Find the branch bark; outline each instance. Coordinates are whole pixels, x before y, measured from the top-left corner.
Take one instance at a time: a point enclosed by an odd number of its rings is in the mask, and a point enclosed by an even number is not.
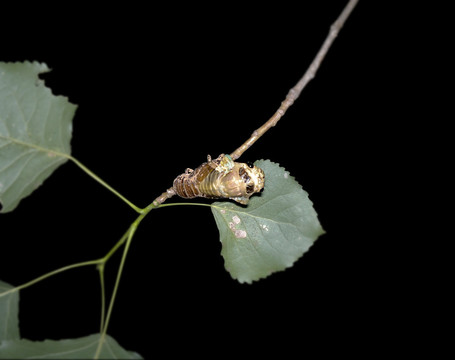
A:
[[[316,56],[303,76],[293,88],[291,88],[286,97],[279,108],[271,118],[259,128],[254,131],[249,139],[232,153],[230,155],[234,161],[237,159],[261,137],[266,132],[272,127],[274,127],[288,109],[300,95],[302,91],[306,86],[314,77],[333,42],[359,0],[350,0],[343,10],[341,14],[333,24],[327,37]]]

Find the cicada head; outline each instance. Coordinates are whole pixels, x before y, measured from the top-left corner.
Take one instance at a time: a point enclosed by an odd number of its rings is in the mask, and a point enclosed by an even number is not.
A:
[[[222,192],[226,195],[223,195],[242,204],[246,205],[253,194],[259,192],[264,188],[265,176],[262,169],[252,164],[240,163],[236,162],[231,172],[225,176],[223,178],[221,182]]]
[[[258,167],[251,163],[243,164],[245,163],[239,163],[239,175],[242,179],[246,186],[246,194],[250,196],[255,193],[260,192],[264,187],[265,179],[265,175],[262,169]]]

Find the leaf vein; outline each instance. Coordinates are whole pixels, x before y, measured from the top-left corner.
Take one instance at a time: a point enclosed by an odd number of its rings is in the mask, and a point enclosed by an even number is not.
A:
[[[31,178],[30,179],[28,183],[24,186],[22,188],[20,191],[20,194],[23,194],[27,186],[31,184],[34,184],[37,178],[43,173],[50,168],[59,163],[59,159],[55,158],[57,159],[50,162],[48,162],[46,166],[40,169],[40,171],[35,172],[34,176]]]
[[[20,106],[20,101],[21,101],[16,93],[16,89],[12,89],[12,92],[9,94],[11,94],[14,101],[18,110],[18,111],[15,112],[21,115],[22,122],[25,127],[26,132],[27,130],[27,124],[26,117],[21,105]],[[29,135],[28,133],[27,131],[27,135]]]

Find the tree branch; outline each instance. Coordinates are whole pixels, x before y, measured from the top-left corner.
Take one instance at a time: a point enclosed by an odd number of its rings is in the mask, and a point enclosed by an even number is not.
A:
[[[356,5],[359,0],[350,0],[336,21],[332,25],[328,35],[313,61],[303,76],[295,86],[291,88],[286,97],[279,108],[271,118],[263,125],[254,131],[249,139],[232,153],[230,155],[234,161],[237,159],[250,147],[266,132],[272,127],[274,127],[288,109],[300,95],[301,92],[305,87],[314,77],[329,49],[345,22],[348,17]]]
[[[266,132],[272,127],[274,127],[288,109],[300,95],[300,94],[305,87],[314,77],[333,42],[352,11],[358,2],[358,0],[350,0],[337,19],[330,28],[330,31],[328,35],[313,61],[303,76],[293,88],[291,88],[286,97],[279,108],[271,118],[259,128],[254,131],[249,139],[232,153],[230,155],[234,161],[237,159],[261,137]],[[170,188],[154,200],[153,205],[158,206],[168,199],[175,195],[173,188]]]

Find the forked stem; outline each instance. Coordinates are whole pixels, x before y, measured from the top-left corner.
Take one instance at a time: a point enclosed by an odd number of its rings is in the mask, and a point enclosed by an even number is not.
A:
[[[104,322],[104,313],[102,316],[102,326],[100,340],[98,344],[97,349],[95,355],[95,359],[98,359],[104,343],[107,332],[107,330],[113,309],[117,292],[119,287],[121,277],[126,259],[127,254],[134,234],[140,221],[139,219],[144,216],[140,215],[138,219],[132,224],[128,231],[128,235],[127,239],[118,270],[116,279],[114,287],[108,309],[106,315]],[[104,300],[102,308],[104,309]]]
[[[121,277],[126,260],[127,255],[135,232],[140,223],[150,211],[157,207],[152,203],[140,212],[141,213],[131,225],[127,231],[111,250],[104,258],[103,266],[104,268],[104,263],[110,258],[121,245],[126,242],[117,274],[116,280],[114,286],[113,292],[110,300],[108,309],[104,321],[104,314],[101,322],[102,326],[101,336],[96,350],[95,359],[98,359],[102,349],[105,339],[107,333],[107,329],[109,324],[120,282]],[[105,308],[104,303],[104,297],[102,307]],[[105,269],[103,268],[99,270],[101,271]]]

